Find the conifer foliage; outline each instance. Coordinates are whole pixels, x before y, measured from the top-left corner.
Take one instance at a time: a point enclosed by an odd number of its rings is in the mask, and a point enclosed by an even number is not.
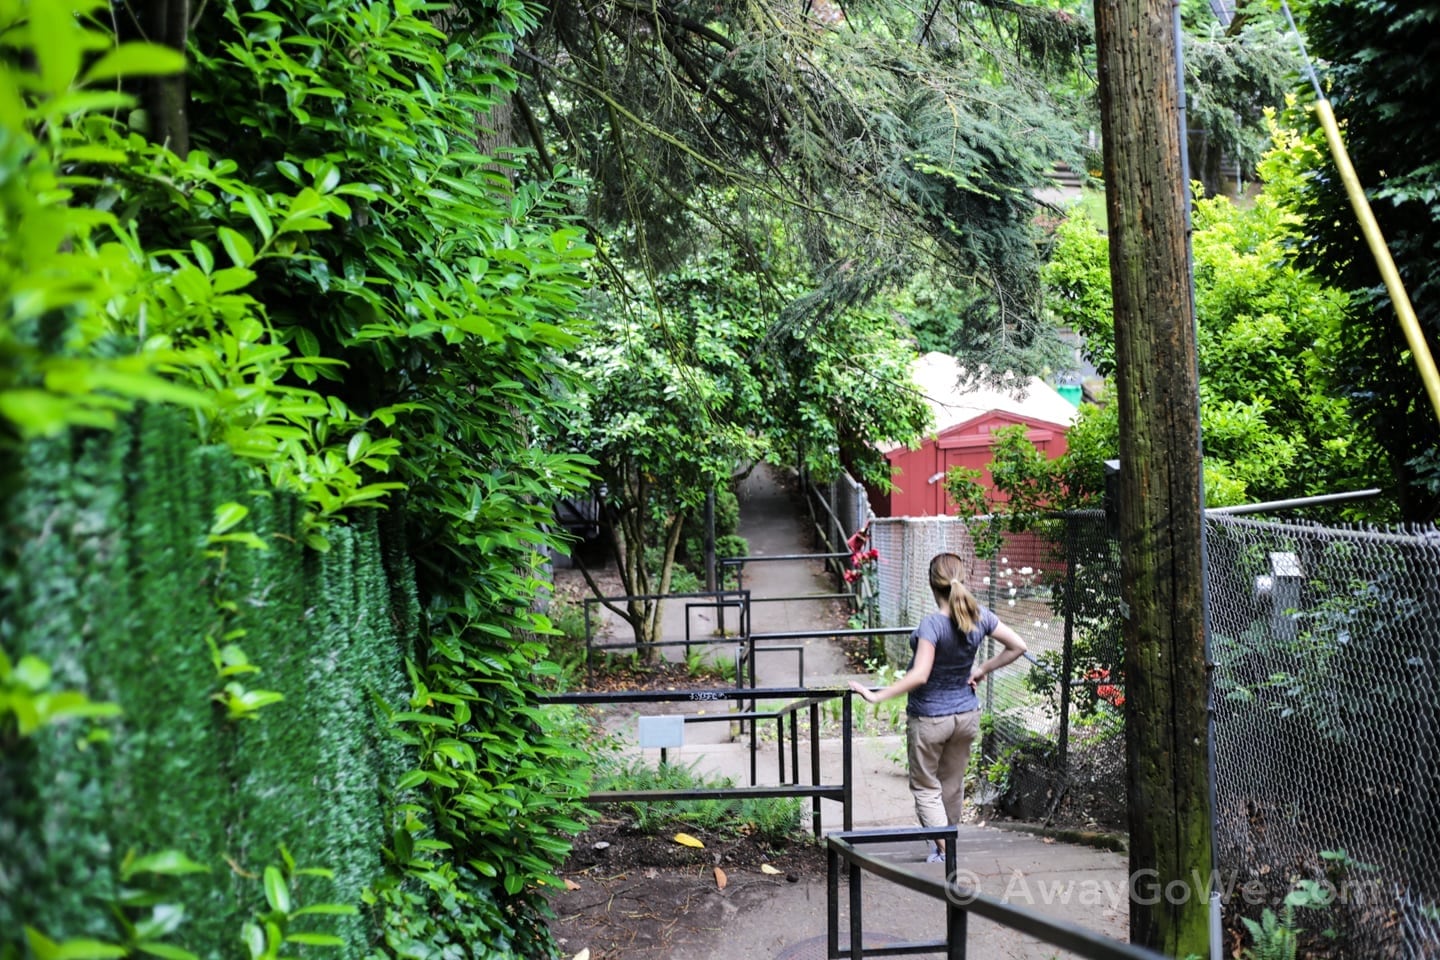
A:
[[[1038,362],[1031,347],[1044,338],[1038,295],[1034,189],[1043,185],[1057,159],[1084,170],[1078,121],[1086,114],[1051,79],[1077,67],[1089,32],[1084,20],[1041,4],[992,3],[924,7],[879,3],[810,3],[578,2],[552,4],[538,34],[518,47],[515,62],[524,77],[516,101],[530,140],[551,163],[566,161],[584,172],[591,184],[589,216],[599,229],[625,224],[613,246],[662,273],[692,253],[697,237],[733,248],[747,269],[773,277],[774,219],[785,222],[784,239],[801,251],[814,288],[807,311],[828,316],[918,272],[932,272],[938,283],[966,290],[977,303],[954,349],[974,367],[1034,369]]]

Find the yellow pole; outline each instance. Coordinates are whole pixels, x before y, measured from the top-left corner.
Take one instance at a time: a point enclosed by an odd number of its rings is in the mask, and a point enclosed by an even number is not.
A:
[[[1368,245],[1380,271],[1436,417],[1440,421],[1440,375],[1411,303],[1344,145],[1330,102],[1322,97],[1315,105],[1334,160]]]

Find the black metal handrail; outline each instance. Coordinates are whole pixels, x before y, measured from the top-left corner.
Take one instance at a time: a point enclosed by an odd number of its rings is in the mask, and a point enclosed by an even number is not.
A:
[[[658,640],[642,646],[659,647],[684,646],[688,655],[692,645],[728,642],[737,638],[720,636],[712,639],[692,639],[689,629],[688,610],[690,606],[712,606],[721,611],[729,605],[740,608],[740,632],[742,637],[749,630],[750,591],[741,589],[727,590],[635,595],[588,596],[583,599],[586,650],[585,661],[588,672],[594,651],[637,650],[643,645],[638,642],[596,643],[591,611],[593,607],[601,604],[610,605],[631,601],[650,600],[689,600],[702,602],[687,605],[686,636],[681,640]]]
[[[740,666],[749,661],[749,682],[751,686],[756,685],[756,658],[761,652],[792,650],[795,646],[778,644],[772,641],[791,640],[806,640],[822,638],[838,639],[843,638],[869,638],[872,642],[875,638],[893,635],[907,635],[914,631],[909,627],[883,628],[866,628],[821,629],[797,631],[782,631],[752,634],[740,640],[741,646]],[[803,647],[801,657],[801,684],[803,687]],[[741,675],[737,672],[737,682]],[[766,645],[760,645],[763,640]]]
[[[954,878],[954,852],[958,831],[953,827],[848,831],[827,835],[827,934],[829,958],[859,958],[944,952],[948,960],[963,960],[966,954],[967,920],[973,914],[1089,960],[1164,960],[1164,955],[1145,948],[1115,940],[1079,926],[1050,919],[987,896],[972,887],[917,874],[890,863],[865,856],[856,849],[857,844],[910,839],[946,839],[946,878]],[[946,933],[945,940],[886,945],[868,950],[864,949],[861,890],[864,873],[870,873],[945,904]],[[849,948],[842,947],[839,941],[839,866],[842,859],[848,867]]]
[[[845,690],[810,690],[798,688],[785,688],[588,692],[550,695],[537,698],[540,704],[601,705],[624,703],[755,701],[792,698],[793,702],[773,711],[745,711],[705,716],[683,715],[684,723],[775,720],[777,724],[777,752],[779,756],[779,785],[758,785],[756,722],[751,722],[749,786],[592,792],[586,799],[596,803],[661,800],[688,800],[753,797],[810,797],[812,804],[812,826],[815,837],[821,837],[821,799],[841,802],[843,829],[850,830],[853,825],[852,691]],[[842,768],[840,784],[820,783],[819,704],[837,698],[842,699]],[[808,710],[811,728],[809,765],[812,783],[799,783],[798,716],[800,710]],[[785,718],[790,717],[791,783],[785,784]]]

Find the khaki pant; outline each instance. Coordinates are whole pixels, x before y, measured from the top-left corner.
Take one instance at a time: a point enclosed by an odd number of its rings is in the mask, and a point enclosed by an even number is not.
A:
[[[907,747],[909,767],[909,785],[915,800],[917,814],[922,827],[957,825],[960,821],[964,792],[964,778],[974,740],[978,737],[980,710],[976,710],[958,714],[933,717],[909,717],[907,723]]]

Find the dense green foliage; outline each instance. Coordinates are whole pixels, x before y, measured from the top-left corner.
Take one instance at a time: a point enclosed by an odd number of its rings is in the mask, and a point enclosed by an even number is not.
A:
[[[35,706],[41,661],[52,657],[55,678],[94,699],[123,691],[113,749],[126,760],[111,783],[92,774],[97,752],[77,753],[73,733],[7,750],[6,763],[63,754],[71,769],[26,765],[12,780],[61,791],[7,840],[69,884],[27,946],[44,960],[53,941],[102,936],[118,887],[138,872],[127,856],[180,850],[187,859],[158,865],[181,875],[160,906],[144,934],[217,957],[242,936],[256,958],[307,943],[297,910],[333,895],[335,927],[348,954],[489,956],[546,954],[541,891],[565,851],[584,770],[572,739],[548,733],[533,701],[545,651],[533,613],[551,500],[584,483],[583,462],[543,451],[532,440],[569,409],[556,352],[570,346],[587,247],[561,217],[554,185],[519,180],[515,163],[480,147],[477,121],[512,82],[504,62],[530,15],[517,3],[450,9],[442,32],[426,5],[305,1],[267,9],[221,2],[198,7],[190,72],[190,150],[183,158],[141,136],[151,121],[115,83],[143,69],[175,69],[180,58],[151,46],[113,46],[100,3],[1,3],[0,239],[3,243],[0,407],[7,480],[35,500],[30,525],[5,531],[5,570],[18,577],[29,540],[85,552],[36,585],[24,612],[5,617],[7,703]],[[113,425],[138,399],[192,410],[191,438],[142,429],[111,444],[75,431]],[[104,946],[57,948],[67,956],[123,956],[139,935],[118,922]],[[93,480],[66,457],[94,445],[111,472]],[[357,507],[387,503],[383,555]],[[189,453],[197,440],[220,442],[256,471],[237,474],[220,452]],[[69,857],[70,831],[53,826],[73,814],[89,860]],[[70,510],[85,521],[47,536],[47,520]],[[333,891],[311,891],[309,869],[334,871]],[[195,455],[221,480],[185,481]],[[165,559],[132,548],[164,533]],[[226,831],[229,810],[256,832]],[[336,769],[369,753],[382,765]],[[21,929],[6,924],[6,947],[18,946]],[[122,812],[102,829],[86,818]]]
[[[1193,248],[1206,499],[1210,507],[1377,487],[1383,474],[1377,444],[1355,421],[1346,398],[1334,390],[1330,377],[1347,299],[1296,264],[1292,246],[1300,236],[1295,196],[1317,157],[1296,133],[1276,128],[1273,149],[1259,165],[1266,186],[1253,205],[1241,207],[1222,197],[1195,202]],[[1029,530],[1062,547],[1071,567],[1046,575],[1054,609],[1073,629],[1072,690],[1082,708],[1100,709],[1097,684],[1081,682],[1095,669],[1113,681],[1119,677],[1122,621],[1115,608],[1120,572],[1117,544],[1103,529],[1104,462],[1118,455],[1117,405],[1086,406],[1067,434],[1067,453],[1048,462],[1016,427],[997,433],[991,476],[998,496],[988,498],[974,477],[953,470],[946,480],[949,496],[978,515],[994,513],[989,523],[976,528],[980,545],[998,545],[1002,533]],[[1107,238],[1092,222],[1079,214],[1058,226],[1055,257],[1045,269],[1052,311],[1086,338],[1085,351],[1103,375],[1113,374],[1115,359]],[[1050,671],[1031,673],[1037,691],[1054,692],[1049,678],[1061,672],[1059,656],[1042,656]],[[1339,507],[1346,515],[1365,514],[1372,502]],[[1334,515],[1337,508],[1310,508],[1314,516]],[[1080,510],[1066,519],[1054,519],[1056,509]]]
[[[1323,84],[1342,128],[1349,153],[1432,351],[1440,344],[1440,281],[1434,268],[1440,257],[1440,28],[1440,3],[1399,4],[1377,0],[1319,0],[1310,4],[1303,24],[1313,56],[1324,63]],[[1329,156],[1303,185],[1307,240],[1299,246],[1306,263],[1323,272],[1352,298],[1352,311],[1340,331],[1336,358],[1339,385],[1386,453],[1393,479],[1386,483],[1406,520],[1434,521],[1440,505],[1440,425],[1427,400],[1375,262],[1365,243]],[[1317,131],[1314,138],[1323,156],[1326,150]],[[1314,93],[1300,93],[1309,103]]]
[[[731,258],[719,254],[657,278],[654,300],[628,301],[620,293],[596,298],[595,335],[576,347],[569,361],[587,382],[579,414],[569,421],[563,439],[592,458],[607,489],[602,524],[611,534],[627,595],[638,596],[668,593],[674,558],[687,522],[696,519],[708,490],[727,488],[735,472],[760,459],[792,464],[797,455],[816,472],[833,472],[844,460],[865,476],[877,477],[882,463],[873,443],[910,440],[923,429],[927,412],[917,397],[906,390],[910,352],[890,319],[858,308],[838,315],[821,331],[786,330],[773,320],[803,288],[798,281],[774,291],[734,265]],[[653,600],[633,600],[617,611],[631,624],[637,644],[655,641],[661,605]],[[656,564],[645,563],[647,550],[659,555]]]
[[[1195,203],[1193,249],[1200,372],[1200,417],[1204,439],[1206,500],[1212,506],[1281,499],[1377,486],[1381,473],[1375,444],[1353,419],[1347,399],[1333,389],[1329,373],[1338,361],[1339,336],[1347,299],[1295,264],[1290,247],[1301,237],[1292,203],[1304,169],[1314,156],[1291,134],[1276,130],[1277,147],[1260,166],[1267,186],[1253,205],[1242,208],[1221,197]],[[1086,350],[1102,374],[1113,371],[1113,323],[1110,311],[1107,242],[1093,225],[1077,217],[1059,227],[1056,257],[1046,269],[1054,312],[1086,337]],[[1112,408],[1081,419],[1069,436],[1085,450],[1097,446],[1107,459],[1114,456],[1118,428]]]
[[[138,350],[116,350],[109,342],[114,312],[129,312],[132,328],[147,315],[159,314],[165,288],[108,211],[71,203],[73,190],[96,182],[78,173],[81,164],[112,163],[124,155],[82,135],[71,117],[128,106],[128,99],[110,89],[118,73],[140,70],[143,62],[160,71],[179,69],[183,61],[178,55],[143,45],[110,53],[81,71],[83,53],[106,46],[103,36],[83,28],[77,14],[94,10],[96,2],[36,4],[34,22],[27,21],[31,4],[10,0],[0,5],[0,167],[0,290],[6,310],[0,332],[0,456],[10,456],[22,439],[57,432],[69,424],[109,426],[134,397],[193,403],[198,398],[157,374],[159,365],[176,360],[174,352],[148,341]],[[25,57],[34,57],[30,70],[20,67]]]

